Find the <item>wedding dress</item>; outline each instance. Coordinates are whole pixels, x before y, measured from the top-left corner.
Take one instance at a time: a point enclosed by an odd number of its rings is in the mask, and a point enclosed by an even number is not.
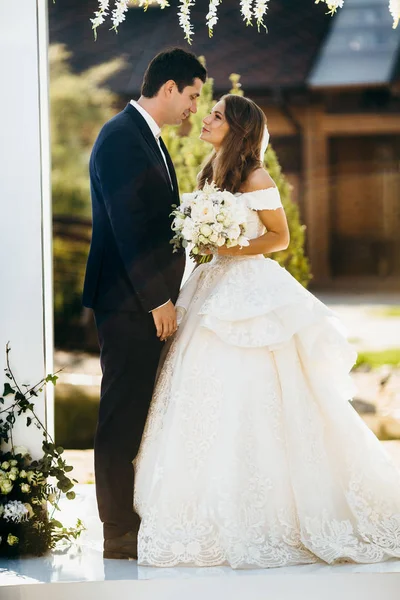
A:
[[[349,403],[353,391],[349,374],[356,357],[332,311],[328,309],[273,260],[260,256],[214,257],[211,263],[196,268],[182,289],[177,305],[181,321],[159,374],[142,444],[136,461],[135,506],[142,519],[138,543],[139,564],[163,567],[229,565],[234,568],[264,568],[305,563],[349,561],[372,563],[400,556],[400,474],[378,441]],[[248,236],[253,239],[266,232],[256,210],[277,209],[281,204],[277,188],[236,195],[238,201],[246,204]]]

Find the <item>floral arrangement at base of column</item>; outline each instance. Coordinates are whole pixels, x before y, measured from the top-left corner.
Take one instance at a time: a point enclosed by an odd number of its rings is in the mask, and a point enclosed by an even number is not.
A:
[[[55,445],[44,425],[36,414],[34,400],[48,383],[56,384],[57,375],[48,375],[34,386],[18,385],[9,362],[10,347],[7,343],[5,375],[7,379],[0,402],[0,557],[17,557],[27,555],[41,556],[62,540],[69,542],[77,538],[85,528],[79,518],[74,528],[66,528],[54,517],[62,492],[71,500],[76,496],[73,490],[75,479],[71,480],[68,475],[74,468],[66,464],[62,456],[64,449]],[[22,446],[14,446],[13,429],[17,419],[26,418],[26,425],[36,427],[43,432],[43,456],[38,460],[32,460],[29,450]]]

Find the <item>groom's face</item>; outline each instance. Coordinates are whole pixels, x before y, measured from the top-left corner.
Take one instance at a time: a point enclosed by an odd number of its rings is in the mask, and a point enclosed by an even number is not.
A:
[[[195,78],[192,85],[186,86],[180,93],[177,85],[173,81],[170,89],[167,120],[170,125],[179,125],[193,113],[197,113],[197,101],[200,95],[203,83],[200,79]]]

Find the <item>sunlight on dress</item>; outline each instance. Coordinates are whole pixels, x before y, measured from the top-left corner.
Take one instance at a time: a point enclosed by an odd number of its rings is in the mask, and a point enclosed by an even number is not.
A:
[[[142,519],[138,543],[139,565],[166,567],[228,565],[234,568],[263,568],[311,563],[318,561],[372,563],[400,556],[400,474],[382,446],[348,402],[354,392],[349,372],[357,358],[333,312],[320,302],[275,261],[261,256],[214,257],[211,263],[196,268],[184,286],[177,303],[181,324],[162,363],[141,447],[136,463],[135,507]],[[256,210],[278,209],[281,205],[277,188],[237,195],[248,209],[248,237],[256,238],[265,232]]]

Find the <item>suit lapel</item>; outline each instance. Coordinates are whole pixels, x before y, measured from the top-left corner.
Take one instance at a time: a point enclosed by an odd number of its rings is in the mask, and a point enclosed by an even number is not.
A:
[[[175,170],[174,166],[166,146],[162,138],[160,136],[160,144],[163,151],[165,155],[168,167],[172,182],[175,196],[179,199],[179,188]]]
[[[151,130],[145,120],[139,112],[129,103],[125,109],[130,115],[136,124],[139,128],[142,134],[145,141],[151,150],[154,157],[159,165],[162,169],[162,172],[170,190],[171,186],[169,176],[166,167],[165,163],[161,154],[160,149],[156,140]],[[175,189],[175,183],[174,186]]]

